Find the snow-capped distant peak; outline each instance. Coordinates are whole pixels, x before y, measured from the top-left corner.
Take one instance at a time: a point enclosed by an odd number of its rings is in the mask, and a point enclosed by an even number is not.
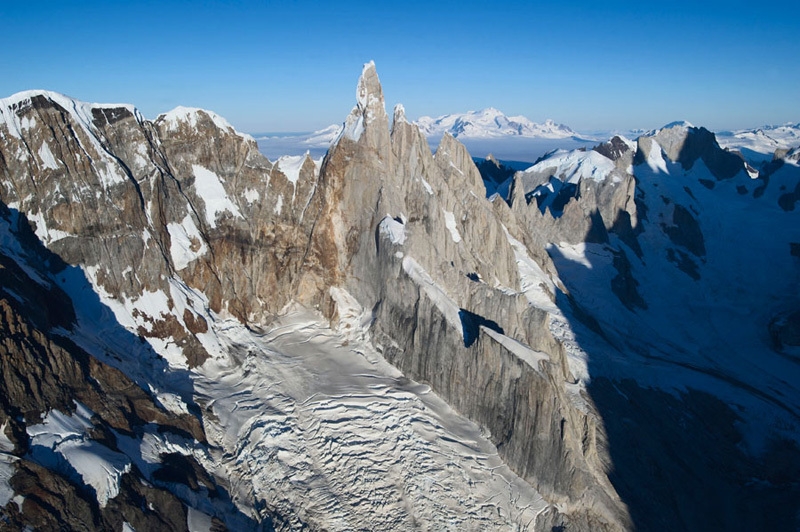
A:
[[[491,107],[476,111],[470,111],[466,113],[445,115],[435,118],[425,116],[421,117],[415,122],[424,134],[429,137],[437,137],[449,133],[455,137],[478,138],[493,138],[511,136],[557,139],[576,136],[575,132],[568,127],[548,120],[543,124],[536,123],[523,116],[507,116],[496,108]]]

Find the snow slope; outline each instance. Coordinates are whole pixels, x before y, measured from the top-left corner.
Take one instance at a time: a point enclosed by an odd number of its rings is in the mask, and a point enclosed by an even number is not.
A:
[[[787,123],[779,126],[764,126],[759,128],[717,132],[716,136],[721,146],[732,149],[740,149],[745,148],[760,153],[771,155],[777,149],[789,149],[800,146],[800,123],[796,124]]]
[[[454,412],[426,386],[407,380],[375,351],[362,335],[344,335],[324,324],[320,317],[303,309],[292,310],[262,333],[253,333],[235,321],[219,321],[216,331],[230,357],[217,358],[200,368],[195,378],[198,400],[212,409],[218,423],[206,428],[210,437],[226,451],[224,463],[232,479],[234,494],[242,504],[255,504],[253,497],[296,517],[296,526],[302,522],[332,530],[370,529],[381,530],[414,528],[414,522],[424,522],[436,530],[494,529],[530,529],[537,514],[547,506],[537,492],[508,469],[478,427]]]

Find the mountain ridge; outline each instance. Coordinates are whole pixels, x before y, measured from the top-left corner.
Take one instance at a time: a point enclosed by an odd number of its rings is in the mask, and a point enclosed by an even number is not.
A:
[[[776,153],[777,163],[750,169],[742,156],[723,149],[712,132],[680,123],[630,141],[615,138],[588,151],[557,152],[513,178],[506,198],[486,197],[486,185],[465,146],[448,133],[432,154],[427,139],[397,106],[390,121],[374,62],[363,69],[346,123],[321,162],[306,156],[268,161],[253,141],[201,109],[162,115],[150,122],[128,107],[89,107],[35,95],[2,109],[0,153],[2,216],[0,300],[64,349],[63,360],[101,360],[126,375],[151,400],[134,429],[122,431],[117,406],[102,413],[88,390],[78,405],[55,401],[22,418],[7,404],[0,412],[0,496],[4,519],[21,526],[71,519],[62,505],[37,505],[36,486],[79,498],[98,529],[116,512],[114,527],[185,529],[197,518],[230,528],[403,529],[426,523],[435,528],[620,530],[790,526],[800,505],[792,464],[799,463],[795,328],[798,226],[792,223],[800,188],[796,152]],[[110,466],[107,479],[76,459],[74,440]],[[24,284],[54,286],[51,315],[42,309],[43,294],[18,288]],[[25,365],[24,350],[13,344],[2,360]],[[144,502],[153,498],[163,522],[154,524]],[[164,491],[161,495],[132,489],[145,482]],[[176,437],[153,424],[184,426]],[[41,380],[47,394],[57,391],[50,380]]]

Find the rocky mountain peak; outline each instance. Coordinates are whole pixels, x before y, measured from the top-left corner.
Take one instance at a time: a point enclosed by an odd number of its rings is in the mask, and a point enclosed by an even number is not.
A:
[[[613,138],[594,147],[593,150],[614,161],[616,161],[633,150],[634,145],[629,141],[619,136],[614,136]]]
[[[684,170],[690,170],[697,160],[702,160],[717,180],[730,179],[738,173],[747,169],[744,160],[740,154],[728,151],[721,148],[714,133],[702,127],[696,127],[685,121],[671,123],[658,130],[637,139],[637,153],[633,164],[639,165],[645,162],[654,167],[658,166],[661,159],[660,150],[672,162],[680,163]]]
[[[372,110],[385,110],[383,92],[378,76],[374,61],[371,61],[363,66],[362,73],[358,81],[357,88],[357,105],[363,110],[371,109]]]
[[[388,146],[388,118],[385,108],[385,103],[381,85],[377,73],[374,62],[370,61],[364,65],[361,76],[358,81],[356,93],[356,104],[346,119],[341,133],[337,141],[343,138],[359,142],[366,131],[367,143],[376,149],[382,146]]]
[[[129,104],[104,104],[84,102],[54,91],[40,90],[31,90],[17,93],[7,98],[0,99],[0,124],[6,123],[12,135],[19,138],[23,131],[36,126],[35,114],[50,110],[55,110],[68,114],[78,123],[86,127],[96,126],[101,128],[104,124],[113,123],[122,118],[132,116],[140,121],[144,119],[136,108]]]
[[[403,105],[399,103],[395,105],[393,112],[393,124],[404,123],[408,123],[405,113],[405,109]]]
[[[206,125],[211,124],[222,132],[236,134],[242,136],[227,120],[211,111],[203,109],[190,107],[179,106],[168,112],[161,114],[156,118],[155,123],[170,131],[174,131],[180,129],[181,125],[193,129]]]

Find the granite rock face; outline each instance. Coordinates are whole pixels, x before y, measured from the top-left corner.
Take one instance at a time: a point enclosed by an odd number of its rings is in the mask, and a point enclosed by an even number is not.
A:
[[[59,286],[59,279],[70,267],[41,245],[24,218],[2,205],[0,209],[0,229],[7,243],[12,236],[19,245],[10,255],[5,247],[0,272],[0,467],[14,496],[0,508],[0,530],[42,529],[119,530],[127,523],[135,528],[154,530],[187,530],[187,513],[197,512],[220,527],[224,520],[246,526],[255,525],[229,501],[224,487],[190,455],[184,459],[195,464],[201,483],[192,482],[188,476],[168,476],[168,453],[157,453],[169,440],[190,442],[198,456],[208,456],[210,451],[199,412],[177,412],[164,407],[160,399],[109,363],[111,356],[124,356],[125,352],[112,353],[106,362],[82,349],[75,309],[69,295]],[[156,454],[145,451],[149,444]]]
[[[794,341],[797,301],[796,221],[791,216],[800,173],[785,150],[757,172],[738,153],[722,149],[711,132],[679,122],[638,138],[635,143],[614,139],[588,152],[555,152],[516,177],[509,200],[512,211],[549,255],[563,284],[574,321],[586,327],[579,341],[588,353],[592,381],[586,388],[605,427],[605,445],[614,468],[610,478],[637,529],[738,529],[795,527],[800,494],[784,477],[773,477],[776,462],[791,472],[798,457],[800,393],[793,382],[797,375]],[[721,495],[693,504],[694,489]],[[719,476],[717,459],[733,465]],[[679,471],[691,472],[691,489]],[[634,425],[653,438],[635,436]]]
[[[372,65],[368,65],[358,87],[371,86],[370,106],[357,105],[348,119],[342,137],[332,147],[323,165],[320,180],[330,198],[321,225],[333,228],[327,240],[316,244],[321,249],[336,249],[341,263],[330,267],[342,273],[341,285],[372,313],[371,335],[385,357],[411,378],[428,383],[461,412],[487,428],[506,461],[550,501],[564,504],[572,519],[591,521],[598,526],[614,528],[625,522],[624,511],[606,479],[601,430],[589,404],[570,395],[565,386],[571,379],[565,353],[548,329],[548,313],[531,305],[523,293],[524,279],[517,265],[525,246],[518,240],[533,240],[502,201],[487,202],[480,174],[464,146],[446,133],[433,156],[418,129],[406,121],[401,108],[395,110],[391,134]],[[470,340],[466,316],[478,316],[492,322],[502,333],[485,326],[476,326],[477,337]],[[538,352],[546,363],[520,357],[519,353]],[[552,287],[538,288],[549,302],[556,297]],[[360,124],[359,137],[352,135],[347,124]],[[590,506],[570,503],[585,497]]]
[[[318,168],[310,158],[295,164],[288,178],[279,164],[272,164],[259,153],[253,140],[240,134],[218,116],[202,110],[179,108],[151,122],[143,119],[134,108],[82,105],[50,92],[21,97],[8,107],[2,168],[4,179],[3,202],[26,215],[44,244],[70,264],[79,264],[88,269],[97,288],[132,305],[150,292],[170,293],[169,277],[177,277],[206,296],[210,310],[234,315],[243,321],[259,321],[281,309],[295,294],[301,264],[305,263],[314,216],[320,210],[315,200]],[[191,366],[202,362],[207,355],[182,315],[150,315],[140,307],[133,318],[144,337],[151,336],[180,346]],[[190,324],[206,319],[191,310]]]

